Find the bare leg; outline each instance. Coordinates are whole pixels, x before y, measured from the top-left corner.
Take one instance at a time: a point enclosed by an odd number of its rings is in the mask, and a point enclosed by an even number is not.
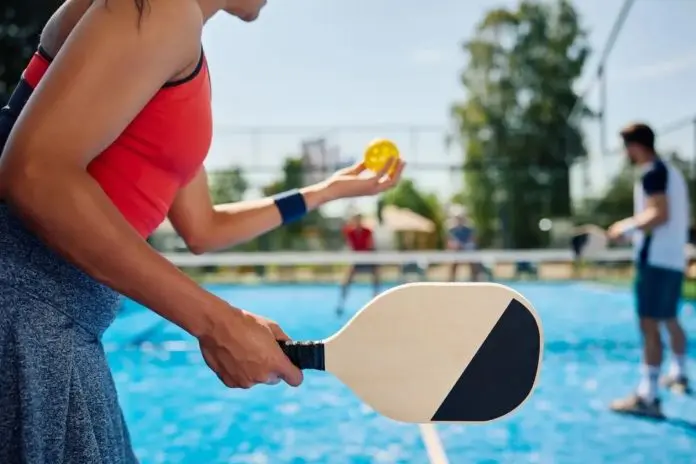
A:
[[[687,341],[685,333],[677,318],[666,320],[665,325],[669,333],[671,350],[673,354],[683,356],[686,352]]]
[[[450,280],[451,282],[455,282],[456,281],[457,273],[458,263],[453,263],[451,264],[450,273]]]
[[[376,264],[372,271],[373,291],[375,298],[379,293],[380,281],[379,268]]]
[[[663,349],[658,320],[647,318],[640,318],[640,328],[644,343],[644,361],[647,365],[654,366],[660,366],[663,358]]]
[[[672,361],[669,373],[664,380],[664,384],[674,392],[687,393],[691,391],[688,380],[686,369],[686,355],[687,339],[684,331],[676,317],[665,321],[665,325],[669,334],[670,344],[672,355]]]
[[[643,398],[649,401],[655,400],[657,394],[660,368],[663,360],[663,349],[660,331],[659,320],[648,318],[640,318],[640,329],[643,340],[643,352],[644,370],[643,377],[638,388],[638,394]]]
[[[341,289],[341,294],[339,303],[336,309],[336,312],[339,316],[343,314],[345,301],[348,293],[348,290],[354,279],[356,272],[355,266],[352,266],[343,283]]]
[[[481,281],[482,274],[486,273],[482,263],[478,262],[472,262],[470,265],[471,281],[473,282],[477,282]]]
[[[669,316],[666,312],[666,296],[664,292],[669,289],[669,281],[665,281],[665,274],[659,269],[652,268],[648,266],[638,266],[635,285],[637,311],[639,318],[639,328],[643,343],[643,360],[641,380],[635,393],[626,398],[617,400],[610,407],[616,412],[663,418],[661,410],[659,395],[660,372],[663,360],[663,349],[660,329],[662,324]]]
[[[658,396],[660,366],[662,362],[663,352],[660,330],[660,320],[641,316],[640,321],[640,329],[643,340],[643,356],[642,377],[635,394],[615,401],[611,405],[611,409],[617,412],[659,418],[663,417]]]

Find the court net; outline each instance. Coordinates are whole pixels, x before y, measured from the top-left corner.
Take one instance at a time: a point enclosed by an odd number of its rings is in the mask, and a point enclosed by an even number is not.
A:
[[[630,355],[638,351],[638,340],[633,329],[629,286],[633,276],[633,252],[627,249],[610,249],[582,261],[575,260],[571,250],[495,250],[460,252],[380,252],[366,253],[344,252],[322,253],[317,252],[223,253],[197,256],[183,253],[163,255],[205,286],[236,304],[289,324],[302,334],[307,320],[313,320],[317,325],[322,320],[333,328],[320,333],[327,336],[338,322],[334,314],[341,295],[340,285],[346,282],[353,266],[357,267],[353,282],[359,285],[349,289],[348,309],[354,311],[373,297],[376,269],[379,292],[401,283],[416,281],[471,281],[474,276],[480,281],[502,282],[518,289],[537,305],[549,330],[546,347],[553,352],[572,358],[587,350]],[[197,343],[182,330],[134,302],[125,301],[118,319],[108,332],[105,342],[109,352],[132,349],[177,352],[197,352]],[[696,300],[696,253],[691,252],[691,264],[684,292],[687,299]],[[561,286],[546,282],[570,283]]]
[[[448,281],[486,280],[493,281],[535,280],[548,281],[569,281],[576,280],[615,283],[627,282],[631,279],[634,267],[632,249],[608,249],[591,257],[577,260],[571,250],[555,249],[515,250],[491,250],[456,252],[447,251],[381,252],[360,253],[352,252],[278,252],[222,253],[199,255],[180,253],[165,253],[164,256],[193,277],[209,282],[229,283],[264,282],[342,282],[354,266],[356,270],[355,281],[369,280],[375,270],[383,282],[398,282],[403,280]],[[689,277],[696,278],[696,252],[690,249],[690,260]]]

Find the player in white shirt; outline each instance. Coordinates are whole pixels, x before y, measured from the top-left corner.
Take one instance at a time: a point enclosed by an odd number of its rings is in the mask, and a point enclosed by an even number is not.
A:
[[[658,388],[663,357],[663,348],[660,331],[662,324],[668,330],[673,358],[670,371],[662,380],[662,384],[673,391],[688,392],[689,388],[686,370],[686,336],[677,318],[687,260],[686,247],[688,240],[689,216],[689,197],[686,183],[681,172],[668,162],[658,156],[654,148],[655,136],[650,127],[644,124],[633,124],[621,132],[628,159],[641,172],[634,189],[634,215],[612,225],[608,231],[609,239],[616,240],[622,237],[632,238],[635,253],[635,288],[636,306],[643,342],[643,361],[642,378],[635,393],[612,403],[611,408],[617,412],[658,417],[662,417]]]

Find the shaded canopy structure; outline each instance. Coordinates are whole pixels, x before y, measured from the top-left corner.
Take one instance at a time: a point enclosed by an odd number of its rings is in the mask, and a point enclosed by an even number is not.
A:
[[[394,232],[409,232],[432,233],[436,231],[436,226],[434,222],[408,209],[400,208],[390,205],[386,205],[382,211],[382,223],[375,217],[369,217],[365,218],[366,225],[371,228],[382,227]]]

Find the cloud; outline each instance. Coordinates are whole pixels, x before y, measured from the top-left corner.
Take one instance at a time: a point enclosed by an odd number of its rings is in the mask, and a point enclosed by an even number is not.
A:
[[[696,50],[692,52],[676,57],[650,64],[643,65],[616,71],[609,71],[609,79],[613,81],[628,82],[634,82],[645,81],[674,76],[686,70],[690,69],[696,65]]]

